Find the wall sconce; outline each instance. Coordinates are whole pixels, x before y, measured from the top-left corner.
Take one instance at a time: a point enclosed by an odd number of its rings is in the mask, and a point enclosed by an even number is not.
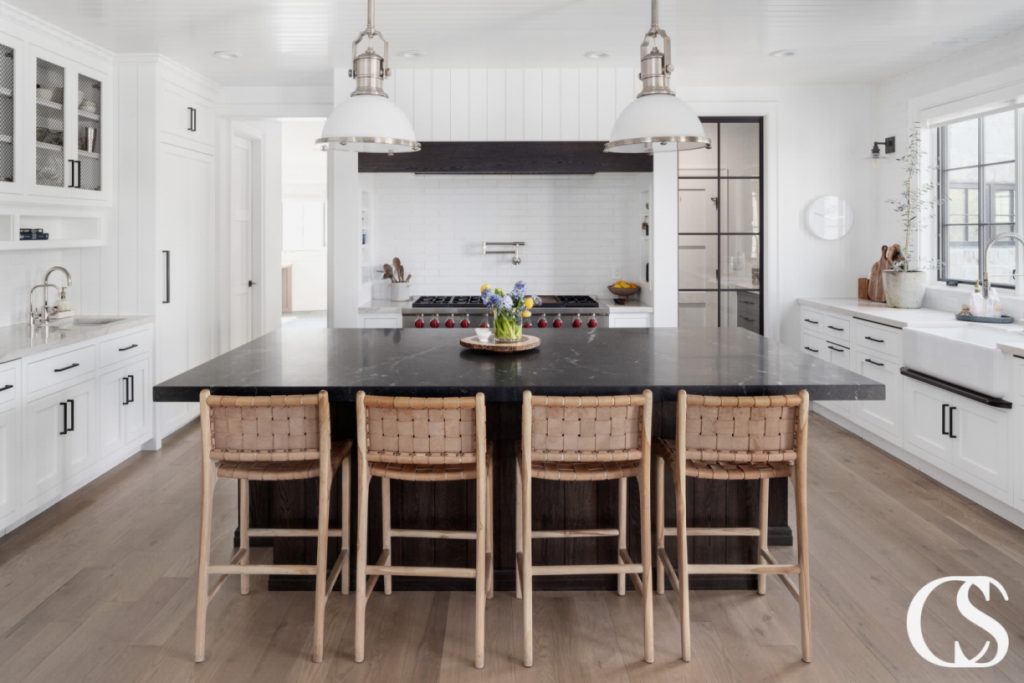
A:
[[[871,157],[874,159],[879,159],[882,151],[879,145],[884,146],[884,153],[887,155],[895,153],[895,136],[890,136],[881,141],[875,141],[871,149]]]

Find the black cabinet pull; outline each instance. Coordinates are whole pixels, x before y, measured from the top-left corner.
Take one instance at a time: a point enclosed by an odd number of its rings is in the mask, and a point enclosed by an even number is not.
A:
[[[134,343],[128,346],[119,348],[118,350],[119,352],[123,352],[131,350],[138,347],[138,343]]]
[[[81,190],[82,184],[81,161],[75,161],[76,175],[76,182],[75,187]]]
[[[189,121],[188,132],[197,132],[197,112],[196,108],[192,107],[188,107],[189,117]]]
[[[71,432],[75,431],[75,401],[71,399],[67,400],[67,405],[70,410],[70,425],[67,429],[67,432]]]
[[[884,340],[875,338],[870,336],[865,336],[864,339],[875,343],[885,343]]]
[[[869,363],[878,367],[885,367],[884,363],[878,362],[873,360],[869,358],[868,358],[864,360],[868,363]]]
[[[948,436],[949,434],[947,424],[947,410],[950,406],[946,403],[942,403],[942,434]]]
[[[949,411],[949,431],[948,436],[953,439],[959,438],[953,433],[954,419],[954,411],[956,410],[956,406],[950,406]]]
[[[834,325],[828,325],[827,328],[831,330],[843,332],[844,330],[845,332],[845,328],[833,326]]]
[[[804,346],[804,349],[813,353],[819,353],[819,350],[808,346]]]
[[[805,322],[810,324],[817,325],[819,324],[819,321],[817,321],[810,319],[805,318],[804,321]]]
[[[59,434],[64,435],[68,433],[67,425],[68,423],[68,407],[66,402],[61,402],[60,405],[62,409],[63,413],[62,422],[62,428]]]
[[[162,250],[165,262],[165,295],[162,303],[167,304],[171,302],[171,285],[170,262],[170,250]]]
[[[129,403],[134,403],[135,401],[134,375],[128,375],[130,395]]]
[[[10,384],[7,384],[2,387],[0,387],[0,392],[6,391],[14,388],[14,385]]]
[[[845,352],[845,349],[829,345],[828,347],[830,350],[835,351],[841,353]]]
[[[74,368],[79,367],[79,363],[76,362],[61,368],[55,368],[53,372],[58,373],[63,372]]]
[[[129,398],[129,382],[128,377],[122,377],[123,393],[123,397],[121,403],[122,406],[126,406],[130,403]]]

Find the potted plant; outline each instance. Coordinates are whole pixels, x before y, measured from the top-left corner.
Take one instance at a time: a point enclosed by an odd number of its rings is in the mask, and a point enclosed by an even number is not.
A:
[[[904,232],[904,241],[900,249],[895,250],[892,267],[882,273],[886,302],[892,308],[920,308],[923,304],[928,278],[928,271],[935,263],[922,260],[918,251],[919,233],[919,220],[923,214],[929,214],[939,203],[935,190],[935,183],[931,181],[920,183],[921,163],[921,128],[916,124],[910,131],[906,153],[898,159],[905,171],[902,191],[898,198],[886,200],[900,218]]]
[[[535,303],[534,298],[526,293],[526,284],[522,281],[517,281],[509,293],[499,288],[492,288],[485,283],[481,288],[481,298],[483,303],[491,312],[493,319],[492,329],[495,341],[500,342],[516,342],[522,340],[523,318],[530,317],[532,309]]]

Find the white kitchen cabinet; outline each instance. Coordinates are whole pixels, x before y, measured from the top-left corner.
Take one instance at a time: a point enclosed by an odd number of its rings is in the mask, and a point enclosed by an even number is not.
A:
[[[0,407],[0,534],[8,522],[15,517],[19,508],[21,496],[22,467],[27,461],[25,454],[21,448],[21,436],[20,413],[14,407],[4,408]]]
[[[207,95],[202,92],[202,88],[190,88],[188,83],[168,77],[165,73],[158,96],[158,115],[161,141],[189,148],[209,154],[213,154],[216,138],[216,118],[213,104]]]
[[[609,311],[608,320],[608,328],[647,328],[652,326],[652,313],[644,311],[630,311],[618,310],[613,308]]]
[[[366,313],[358,315],[361,327],[365,329],[396,329],[402,327],[402,317],[401,313]]]
[[[875,356],[855,350],[852,371],[885,384],[885,399],[858,402],[859,410],[850,414],[850,419],[895,444],[901,443],[902,439],[901,429],[902,397],[902,376],[900,372],[900,364],[882,356]]]
[[[958,441],[958,447],[953,450],[953,468],[959,476],[977,488],[1004,502],[1010,501],[1011,465],[1009,457],[1008,440],[1010,425],[1010,410],[988,406],[970,399],[960,399],[950,410],[950,429],[954,440]]]
[[[94,450],[91,440],[91,415],[94,391],[94,381],[86,381],[57,391],[47,396],[28,402],[25,407],[25,451],[31,454],[31,464],[25,473],[24,492],[31,508],[58,499],[63,493],[77,488],[74,479],[94,463]]]
[[[148,378],[149,359],[129,364],[101,375],[99,382],[99,449],[103,457],[118,451],[125,445],[148,437],[151,427],[150,412],[147,408],[146,396],[150,390]]]
[[[23,124],[19,110],[22,106],[24,71],[21,64],[26,57],[22,42],[9,34],[0,32],[0,193],[22,193],[24,184],[24,164],[18,161],[22,155],[22,146],[32,139],[26,137],[28,128]]]
[[[1014,489],[1014,503],[1018,510],[1024,512],[1024,358],[1015,355],[1011,361],[1012,367],[1014,406],[1011,417],[1012,429],[1009,448],[1011,465],[1015,468]]]
[[[927,462],[948,471],[952,468],[953,452],[957,442],[950,436],[949,428],[951,400],[947,392],[904,376],[904,448]]]

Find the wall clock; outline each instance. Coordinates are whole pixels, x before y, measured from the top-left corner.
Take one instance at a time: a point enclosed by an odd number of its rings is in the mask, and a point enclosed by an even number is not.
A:
[[[827,240],[838,240],[845,236],[851,229],[853,222],[853,211],[847,201],[839,197],[831,195],[826,195],[817,198],[808,205],[805,214],[805,222],[808,230],[817,237]]]

